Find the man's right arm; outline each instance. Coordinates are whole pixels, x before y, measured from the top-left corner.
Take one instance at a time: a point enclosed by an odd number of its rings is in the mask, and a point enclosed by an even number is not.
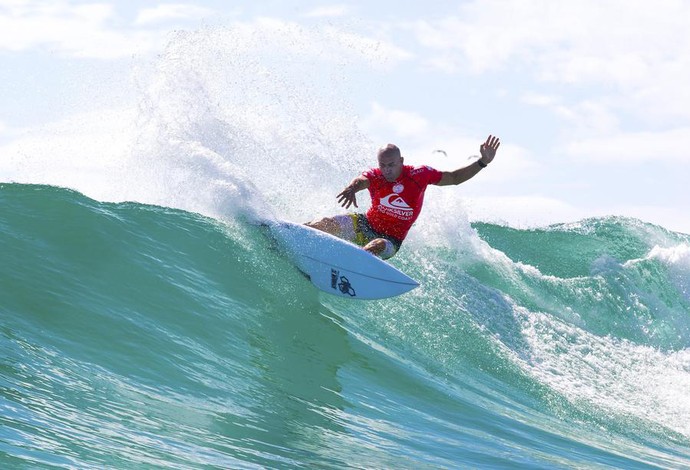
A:
[[[353,203],[355,207],[358,207],[356,199],[356,193],[369,187],[370,183],[368,179],[363,175],[361,175],[352,180],[352,181],[342,192],[337,195],[338,201],[345,209],[348,209]]]

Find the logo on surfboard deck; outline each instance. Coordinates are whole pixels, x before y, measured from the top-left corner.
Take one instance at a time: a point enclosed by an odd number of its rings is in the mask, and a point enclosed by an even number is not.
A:
[[[349,281],[345,276],[341,276],[338,270],[331,268],[331,286],[335,291],[335,289],[340,290],[341,293],[346,294],[352,297],[356,296],[356,293]]]

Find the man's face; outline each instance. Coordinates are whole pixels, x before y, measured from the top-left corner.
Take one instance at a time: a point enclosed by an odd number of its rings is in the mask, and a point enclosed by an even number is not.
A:
[[[387,181],[392,182],[396,180],[401,174],[403,166],[403,159],[401,156],[388,153],[385,153],[378,156],[378,160],[379,168]]]

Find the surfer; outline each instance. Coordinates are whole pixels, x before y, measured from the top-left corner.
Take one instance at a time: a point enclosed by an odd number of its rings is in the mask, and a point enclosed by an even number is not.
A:
[[[471,164],[450,172],[436,170],[428,166],[415,166],[404,165],[400,149],[392,143],[378,149],[378,168],[369,169],[358,176],[341,192],[336,196],[340,204],[347,210],[353,205],[357,208],[356,193],[365,189],[369,189],[372,204],[367,213],[351,213],[322,218],[305,225],[331,234],[360,245],[367,251],[384,259],[388,259],[396,254],[411,227],[421,212],[425,190],[429,184],[440,186],[457,185],[470,179],[492,162],[500,143],[498,138],[490,135],[480,147],[481,157]]]

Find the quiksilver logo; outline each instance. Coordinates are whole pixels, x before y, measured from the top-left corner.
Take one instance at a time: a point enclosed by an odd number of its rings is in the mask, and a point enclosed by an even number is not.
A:
[[[400,195],[393,193],[381,198],[379,209],[382,212],[403,220],[409,220],[413,215],[413,210]]]

